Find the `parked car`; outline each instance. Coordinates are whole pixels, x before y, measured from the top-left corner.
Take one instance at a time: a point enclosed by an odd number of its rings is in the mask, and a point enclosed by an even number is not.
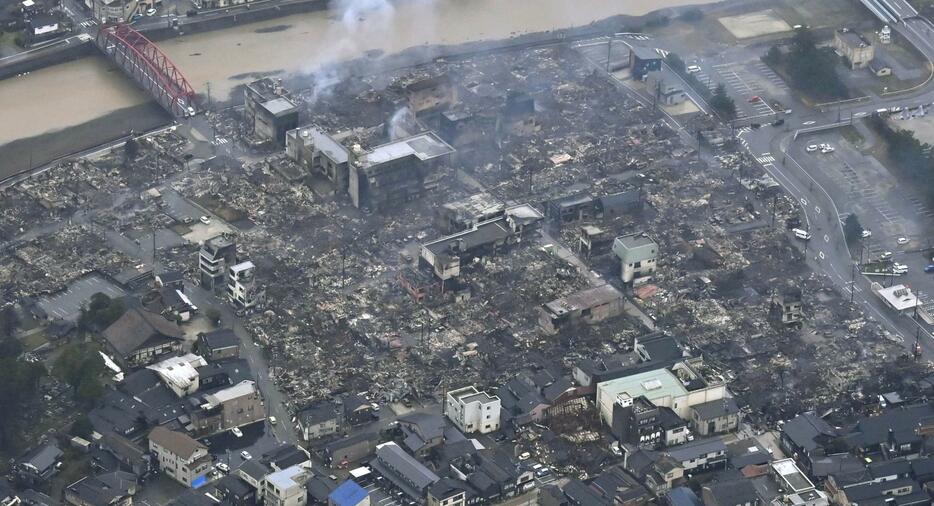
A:
[[[146,16],[148,16],[150,17],[155,15],[157,11],[153,8],[151,8],[146,11]]]
[[[891,258],[893,254],[891,251],[885,251],[880,254],[879,257],[880,260],[887,260]]]
[[[772,126],[780,126],[784,124],[784,119],[778,119],[772,123]]]
[[[273,416],[268,417],[269,424],[274,426],[277,425],[277,418],[274,416]]]
[[[815,144],[811,144],[806,147],[806,152],[808,153],[812,153],[818,151],[819,147]]]
[[[225,473],[229,472],[230,469],[229,466],[225,463],[222,462],[215,465],[216,468],[221,471]]]
[[[211,218],[208,216],[201,216],[200,218],[200,222],[206,225],[209,225],[211,222]]]
[[[864,229],[861,234],[862,238],[867,238],[871,237],[872,233],[870,230]]]
[[[929,273],[934,272],[934,264],[929,264],[924,268],[924,272],[927,273]]]
[[[242,437],[243,435],[242,431],[237,427],[233,427],[235,428],[230,429],[231,433],[238,438]]]
[[[795,228],[797,229],[793,229],[793,232],[796,238],[807,241],[811,239],[811,236],[809,232],[805,230]]]
[[[762,98],[757,95],[753,95],[755,96],[751,96],[748,100],[750,103],[754,103],[760,101],[761,99]]]
[[[904,245],[909,243],[909,239],[906,237],[902,236],[897,238],[897,244],[900,245]]]
[[[686,67],[686,71],[690,74],[698,73],[702,70],[699,66],[695,65],[690,65]]]
[[[252,459],[252,455],[247,451],[245,450],[240,452],[240,456],[245,460],[250,460]]]

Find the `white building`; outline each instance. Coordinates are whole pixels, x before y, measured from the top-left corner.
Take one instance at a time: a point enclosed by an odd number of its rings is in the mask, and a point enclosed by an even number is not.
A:
[[[641,280],[647,281],[649,276],[656,270],[658,251],[658,246],[654,241],[643,234],[633,234],[615,238],[612,250],[619,259],[621,264],[621,280],[626,283]]]
[[[228,279],[227,294],[229,299],[236,307],[245,309],[263,305],[265,301],[265,289],[257,285],[255,275],[255,265],[250,261],[245,261],[230,267],[228,271]]]
[[[476,432],[487,433],[498,430],[500,426],[501,401],[499,397],[490,395],[485,392],[481,392],[472,386],[462,388],[448,392],[446,396],[445,407],[445,415],[464,433],[472,433]]]
[[[309,473],[302,466],[296,465],[268,475],[264,480],[263,493],[264,501],[267,506],[304,506],[307,502],[306,482],[310,477]]]
[[[212,458],[208,451],[207,447],[185,434],[169,430],[161,426],[153,429],[149,435],[149,449],[156,460],[160,469],[170,477],[188,487],[196,487],[206,481],[206,477],[212,465]]]
[[[877,283],[873,283],[872,288],[883,301],[891,308],[899,312],[911,310],[920,305],[917,295],[913,293],[908,286],[901,284],[895,285],[888,287],[883,287]]]
[[[170,389],[179,397],[185,397],[198,391],[200,384],[200,377],[196,368],[206,366],[207,362],[201,357],[191,353],[178,357],[172,357],[147,367],[155,372],[166,385]]]

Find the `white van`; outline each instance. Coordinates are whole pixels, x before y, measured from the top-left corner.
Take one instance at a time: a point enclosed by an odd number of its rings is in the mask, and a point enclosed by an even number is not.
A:
[[[805,230],[795,228],[797,229],[793,229],[793,232],[796,238],[807,241],[811,239],[811,235]]]

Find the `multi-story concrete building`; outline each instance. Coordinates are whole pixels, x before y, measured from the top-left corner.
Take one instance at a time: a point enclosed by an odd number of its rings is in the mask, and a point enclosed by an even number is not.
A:
[[[236,244],[225,236],[215,236],[204,243],[199,254],[199,265],[201,285],[205,289],[218,291],[226,287],[227,270],[229,266],[236,264],[237,255]]]
[[[314,126],[307,126],[288,131],[286,135],[286,153],[290,158],[303,166],[311,172],[322,175],[328,179],[335,187],[336,192],[344,193],[348,191],[349,163],[352,153],[340,143],[338,136],[333,136]]]
[[[264,503],[268,506],[304,506],[307,502],[306,483],[311,476],[309,472],[303,467],[296,465],[270,474],[265,477],[263,484],[263,493]]]
[[[207,435],[250,424],[265,419],[265,413],[260,394],[253,381],[245,380],[237,384],[210,394],[204,395],[198,410],[191,413],[191,423],[196,433]]]
[[[484,434],[498,430],[500,426],[500,419],[501,403],[499,397],[490,395],[485,392],[480,392],[473,385],[447,392],[445,406],[445,414],[462,432],[467,433],[479,432]]]
[[[298,108],[289,96],[288,91],[284,89],[279,81],[267,78],[263,78],[248,84],[245,89],[244,112],[249,127],[258,140],[268,140],[280,146],[284,145],[287,131],[297,128],[298,124]]]
[[[250,261],[245,261],[229,267],[228,271],[227,294],[229,301],[236,307],[240,309],[247,309],[255,307],[262,307],[265,302],[265,288],[258,285],[255,274],[256,268],[254,264]]]
[[[606,284],[596,287],[585,289],[544,304],[539,310],[539,326],[546,334],[556,334],[562,327],[576,323],[589,324],[594,324],[619,315],[623,313],[624,301],[623,294],[611,285]]]
[[[614,404],[639,397],[644,397],[656,406],[671,408],[682,420],[693,420],[691,407],[714,401],[718,401],[729,396],[725,383],[719,374],[704,364],[700,357],[679,362],[670,368],[664,368],[645,372],[603,382],[597,385],[596,402],[602,419],[610,426],[614,427]]]
[[[622,281],[626,283],[640,281],[636,278],[643,278],[647,280],[649,275],[656,270],[658,251],[658,245],[644,234],[631,234],[616,238],[613,245],[612,250],[620,260]]]
[[[852,69],[865,68],[871,63],[874,57],[874,47],[870,41],[857,32],[847,28],[843,28],[835,31],[833,43],[833,47],[846,57]]]
[[[173,479],[188,487],[197,487],[206,482],[206,478],[212,463],[212,458],[208,451],[207,447],[185,434],[167,429],[160,426],[153,429],[149,435],[149,448],[155,459],[160,469]]]

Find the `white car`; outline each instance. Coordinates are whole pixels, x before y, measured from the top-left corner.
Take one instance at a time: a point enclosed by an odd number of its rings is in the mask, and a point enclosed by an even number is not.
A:
[[[243,435],[242,431],[237,427],[233,427],[235,428],[230,429],[231,433],[238,438],[242,437]]]
[[[900,245],[904,245],[909,243],[909,239],[908,238],[903,236],[904,237],[898,237],[897,240],[897,244]]]
[[[209,225],[211,222],[211,218],[208,216],[201,216],[200,218],[200,222],[206,225]]]
[[[864,229],[861,234],[862,238],[867,238],[871,237],[872,233],[870,230],[868,230]]]
[[[818,151],[819,147],[818,145],[812,144],[813,145],[808,145],[806,148],[806,152],[808,153],[812,153]]]
[[[702,70],[699,66],[695,65],[691,65],[686,67],[686,71],[690,74],[698,73]]]
[[[809,232],[805,230],[801,229],[793,229],[793,232],[796,238],[806,241],[810,240],[811,236]]]
[[[880,254],[879,257],[880,260],[886,260],[891,258],[893,254],[891,251],[885,251]]]
[[[150,17],[155,15],[157,11],[153,8],[151,8],[146,11],[146,16],[148,16]]]
[[[245,460],[251,460],[252,458],[252,456],[248,451],[244,450],[245,451],[241,451],[240,456]]]
[[[216,468],[221,471],[226,473],[230,470],[228,464],[222,462],[215,465]]]
[[[821,153],[825,154],[830,153],[834,151],[834,149],[831,145],[826,143],[821,143],[823,144],[820,144]]]

